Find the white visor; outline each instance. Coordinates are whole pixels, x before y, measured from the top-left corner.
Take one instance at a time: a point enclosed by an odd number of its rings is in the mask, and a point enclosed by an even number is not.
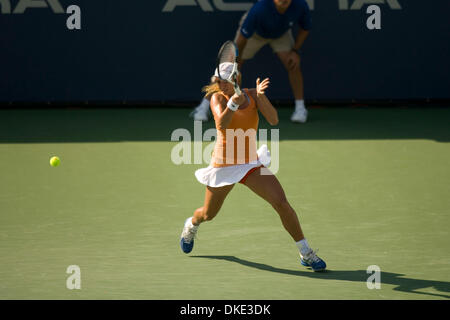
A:
[[[219,74],[217,68],[215,69],[214,76],[222,79],[230,81],[231,79],[231,77],[234,67],[235,64],[231,62],[224,62],[219,65],[220,71],[220,75],[223,77],[219,77]]]

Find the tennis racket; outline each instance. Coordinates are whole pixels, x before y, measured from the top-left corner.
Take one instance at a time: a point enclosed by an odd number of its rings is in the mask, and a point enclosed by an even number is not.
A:
[[[217,61],[217,67],[219,78],[226,81],[230,82],[234,86],[235,92],[238,95],[242,94],[240,88],[237,82],[237,77],[239,72],[238,69],[237,59],[238,55],[238,51],[237,47],[233,41],[226,41],[222,46],[219,51]],[[223,63],[229,63],[233,64],[232,70],[230,74],[223,74],[223,69],[221,73],[220,65]]]

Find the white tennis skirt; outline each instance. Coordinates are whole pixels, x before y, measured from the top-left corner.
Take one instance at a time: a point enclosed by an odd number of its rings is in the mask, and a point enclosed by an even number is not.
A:
[[[203,184],[212,187],[220,187],[237,183],[253,168],[258,167],[262,165],[267,166],[270,164],[270,153],[268,149],[267,145],[263,144],[257,151],[258,159],[256,162],[223,167],[217,167],[210,166],[196,170],[195,175],[198,181]]]

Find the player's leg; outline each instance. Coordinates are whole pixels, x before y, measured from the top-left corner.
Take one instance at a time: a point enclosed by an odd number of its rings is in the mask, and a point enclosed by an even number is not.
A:
[[[304,102],[304,86],[303,75],[301,69],[301,61],[299,61],[298,65],[293,68],[291,59],[293,54],[292,50],[294,43],[291,30],[289,30],[281,37],[272,41],[270,44],[274,51],[277,55],[288,73],[289,82],[295,99],[295,110],[291,117],[291,121],[304,123],[307,119],[307,111]]]
[[[283,225],[286,230],[291,236],[295,242],[297,242],[305,238],[295,211],[290,205],[285,195],[284,191],[277,178],[272,174],[262,175],[261,170],[268,170],[261,168],[256,170],[251,174],[247,178],[243,183],[254,192],[268,202],[269,202],[279,215]]]
[[[286,197],[283,189],[277,178],[265,168],[259,168],[249,175],[243,183],[255,193],[270,203],[279,215],[283,225],[286,230],[291,236],[296,243],[300,253],[302,264],[306,266],[311,266],[314,271],[320,271],[325,269],[326,265],[324,261],[318,257],[310,247],[303,233],[296,213],[289,203]],[[262,170],[264,170],[264,174],[260,174]]]
[[[216,188],[207,186],[205,194],[204,205],[196,210],[192,218],[192,223],[197,226],[201,223],[205,221],[210,221],[216,216],[220,209],[225,199],[228,194],[232,189],[234,185],[229,185],[225,186]]]
[[[194,238],[200,224],[205,221],[210,221],[216,216],[220,209],[226,197],[233,187],[235,185],[229,185],[223,187],[215,188],[207,186],[205,194],[204,205],[201,207],[195,210],[194,215],[186,220],[184,226],[181,236],[180,245],[183,252],[188,253],[192,251],[194,243]]]

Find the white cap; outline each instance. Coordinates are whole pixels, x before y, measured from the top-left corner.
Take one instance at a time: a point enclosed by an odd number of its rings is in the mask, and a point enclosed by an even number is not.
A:
[[[225,80],[230,80],[235,64],[231,62],[224,62],[219,65],[221,78],[219,75],[217,68],[215,69],[214,76]]]

